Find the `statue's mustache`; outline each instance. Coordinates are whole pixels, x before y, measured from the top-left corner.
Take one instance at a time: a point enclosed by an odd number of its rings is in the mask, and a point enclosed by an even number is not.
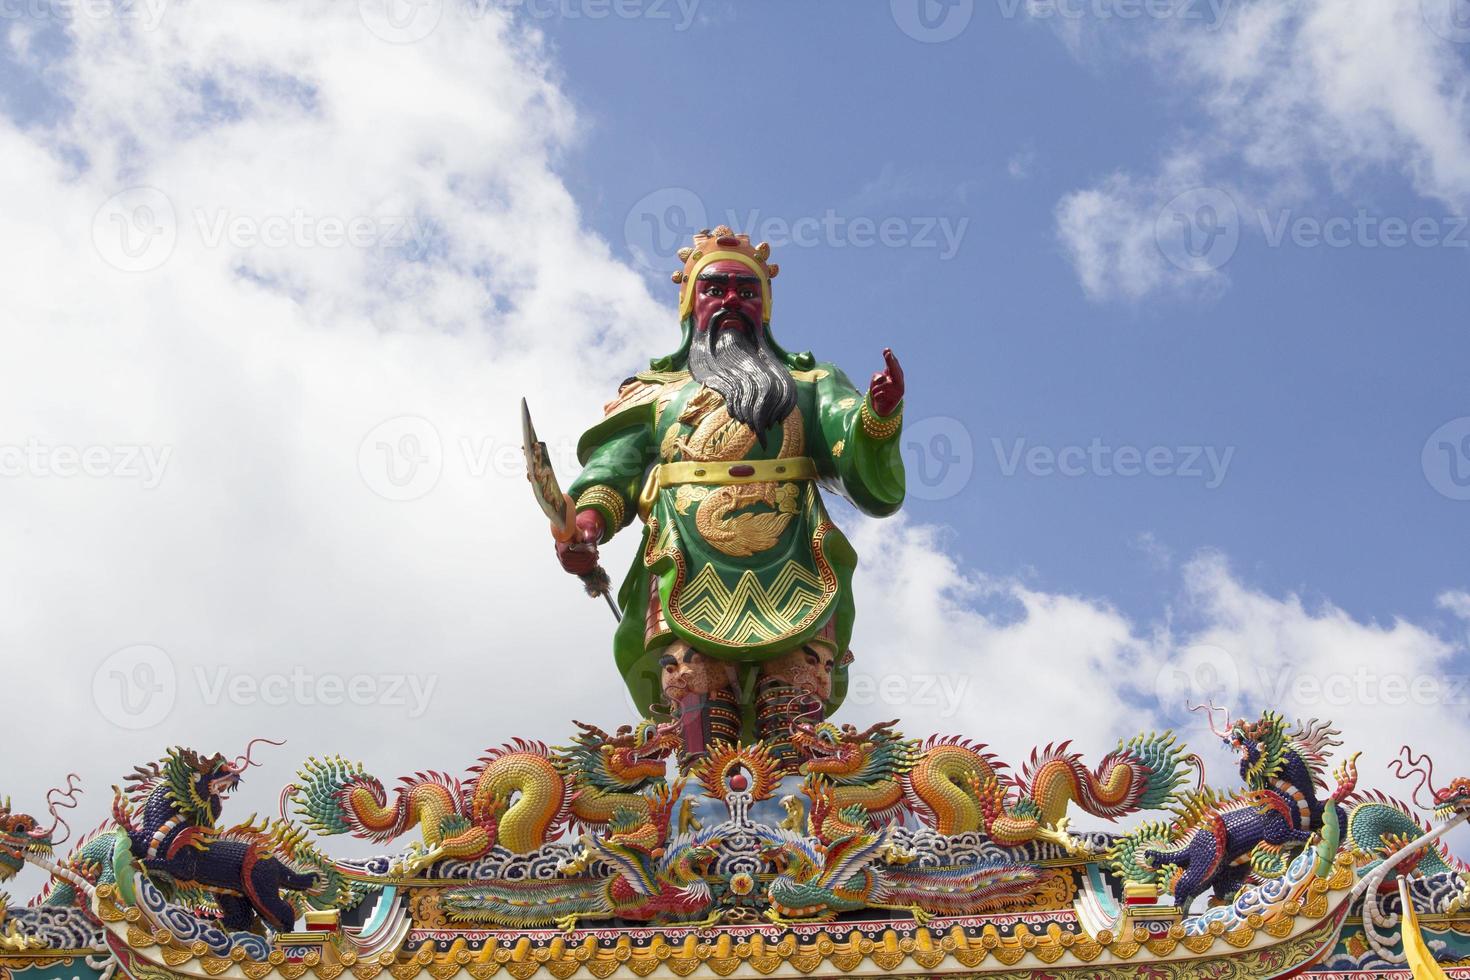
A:
[[[732,308],[721,308],[712,315],[708,325],[710,330],[721,330],[731,325],[731,321],[747,330],[753,330],[754,325],[748,316],[738,309]]]

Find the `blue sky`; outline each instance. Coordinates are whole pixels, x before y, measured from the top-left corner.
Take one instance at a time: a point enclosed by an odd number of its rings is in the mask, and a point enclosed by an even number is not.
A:
[[[693,190],[711,222],[756,211],[788,222],[833,211],[845,218],[902,219],[916,238],[928,219],[967,224],[958,250],[911,247],[781,247],[774,327],[779,337],[866,376],[886,343],[898,350],[910,378],[909,420],[941,415],[962,420],[974,446],[974,477],[951,498],[910,502],[914,515],[955,528],[954,547],[976,566],[1002,574],[1030,568],[1047,588],[1108,596],[1127,610],[1153,615],[1171,600],[1172,580],[1137,542],[1142,534],[1179,557],[1203,548],[1223,549],[1250,580],[1270,590],[1323,594],[1361,618],[1433,617],[1438,592],[1466,586],[1467,503],[1441,495],[1426,478],[1420,454],[1432,431],[1466,413],[1470,234],[1445,222],[1446,247],[1272,247],[1253,212],[1219,290],[1097,302],[1086,296],[1057,238],[1054,212],[1061,197],[1116,171],[1143,168],[1181,131],[1205,124],[1190,93],[1119,48],[1143,42],[1152,24],[1120,20],[1100,26],[1114,34],[1075,56],[1045,20],[1003,16],[1002,4],[981,0],[963,34],[945,43],[921,43],[904,34],[886,3],[704,3],[703,21],[679,32],[678,19],[538,17],[555,47],[567,91],[592,124],[563,169],[591,224],[631,260],[625,227],[631,210],[679,224],[677,187]],[[1108,446],[1233,449],[1223,481],[1177,476],[1005,475],[1018,441],[1058,449],[1097,440]],[[1331,189],[1326,163],[1306,167],[1311,190],[1284,212],[1321,220],[1358,214],[1440,219],[1464,212],[1413,192],[1398,166],[1373,167],[1342,193]],[[1238,177],[1227,166],[1212,177],[1218,185]]]

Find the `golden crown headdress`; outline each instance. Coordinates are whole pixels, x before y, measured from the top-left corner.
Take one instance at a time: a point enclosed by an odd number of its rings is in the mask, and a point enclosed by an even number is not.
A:
[[[741,262],[761,280],[765,320],[769,322],[771,310],[771,281],[779,274],[779,265],[767,262],[770,252],[770,244],[763,242],[753,247],[747,234],[737,234],[728,226],[722,225],[712,229],[705,229],[693,235],[693,245],[679,249],[678,256],[684,263],[684,267],[672,275],[673,282],[681,286],[679,314],[681,320],[692,311],[694,293],[693,284],[704,267],[716,261],[731,260]]]

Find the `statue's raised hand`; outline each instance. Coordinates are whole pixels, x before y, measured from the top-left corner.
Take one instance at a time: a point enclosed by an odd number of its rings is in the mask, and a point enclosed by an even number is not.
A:
[[[872,376],[869,393],[874,408],[878,415],[885,417],[892,415],[903,398],[905,390],[903,370],[891,349],[885,348],[883,352],[886,367]]]
[[[604,523],[600,512],[590,507],[577,512],[574,532],[568,540],[556,542],[556,553],[559,561],[565,571],[578,576],[584,576],[592,572],[599,564],[598,543],[603,537]]]

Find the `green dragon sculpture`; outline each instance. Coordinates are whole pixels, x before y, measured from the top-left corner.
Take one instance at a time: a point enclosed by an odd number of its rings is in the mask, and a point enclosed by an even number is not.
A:
[[[442,907],[453,921],[493,924],[518,928],[555,926],[571,931],[583,920],[611,919],[687,921],[708,911],[714,900],[706,877],[720,840],[716,833],[705,831],[674,833],[671,827],[682,782],[650,788],[645,797],[647,817],[628,809],[613,820],[606,835],[583,835],[580,854],[560,866],[562,874],[572,876],[561,880],[503,881],[448,891],[442,900]],[[690,924],[711,925],[720,918],[716,912]],[[595,864],[611,869],[611,874],[592,874]]]

